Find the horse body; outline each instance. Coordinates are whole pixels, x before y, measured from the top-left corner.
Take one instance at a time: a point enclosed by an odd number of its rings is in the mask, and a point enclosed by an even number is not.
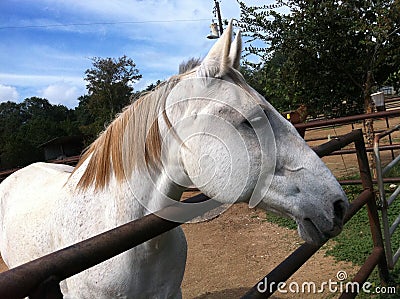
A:
[[[181,298],[180,284],[183,278],[184,268],[186,260],[186,241],[182,229],[179,227],[140,245],[95,267],[91,268],[68,279],[61,285],[64,294],[71,294],[71,298]],[[155,186],[141,179],[146,176],[140,172],[132,172],[134,179],[130,185],[117,182],[113,177],[104,190],[87,190],[83,193],[74,191],[78,180],[82,174],[79,170],[72,175],[63,189],[70,189],[71,192],[75,192],[75,196],[68,195],[57,203],[53,223],[57,223],[57,240],[54,248],[61,248],[72,244],[131,221],[142,217],[150,212],[142,203],[147,202],[147,207],[152,207],[156,210],[161,207],[158,203],[162,200],[154,190],[163,190],[167,188],[161,181]],[[182,192],[175,192],[176,196],[180,197]],[[132,195],[131,188],[137,191]],[[70,211],[66,216],[65,211]]]
[[[0,184],[1,204],[1,215],[0,222],[2,230],[0,237],[0,247],[3,259],[7,265],[12,265],[16,266],[48,253],[54,250],[51,234],[52,231],[50,218],[54,210],[56,199],[59,195],[62,188],[72,170],[70,166],[40,163],[36,163],[22,169],[10,176]],[[21,246],[24,250],[7,250],[10,248],[20,248]],[[54,196],[47,196],[50,194]]]
[[[232,28],[231,22],[224,33],[199,66],[190,71],[172,78],[148,95],[135,102],[121,113],[88,149],[75,169],[68,166],[37,163],[20,170],[5,180],[0,186],[0,249],[6,264],[12,267],[73,244],[162,208],[178,201],[187,186],[195,185],[205,194],[222,203],[231,204],[241,201],[293,218],[297,221],[300,235],[308,242],[321,243],[340,232],[348,202],[340,186],[331,173],[297,133],[292,125],[246,83],[238,71],[241,48],[240,34],[236,35],[235,42],[231,42]],[[181,229],[177,228],[62,282],[61,287],[65,298],[181,298],[180,288],[186,261],[186,241]]]
[[[3,258],[7,265],[14,267],[54,251],[91,237],[149,213],[144,206],[133,197],[128,186],[111,181],[105,191],[87,190],[84,194],[75,191],[76,181],[82,173],[77,172],[69,179],[73,168],[69,166],[43,163],[35,163],[8,177],[0,186],[0,194],[2,194],[2,209],[7,211],[2,219],[1,250]],[[128,252],[108,260],[97,266],[76,275],[61,283],[61,288],[65,298],[181,298],[180,285],[183,275],[186,258],[186,241],[181,228],[177,228],[134,248]],[[152,188],[145,186],[141,180],[136,180],[138,189],[143,195],[142,200],[150,199],[158,202],[157,198],[153,196]],[[25,193],[21,190],[30,190],[29,196]],[[21,248],[21,250],[8,250],[11,248]],[[140,177],[140,172],[133,175]]]

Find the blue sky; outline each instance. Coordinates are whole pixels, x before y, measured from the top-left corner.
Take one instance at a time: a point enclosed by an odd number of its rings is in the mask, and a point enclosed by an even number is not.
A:
[[[9,0],[0,2],[0,102],[9,100],[19,102],[28,97],[35,96],[47,98],[52,104],[62,104],[72,108],[78,104],[77,98],[85,93],[84,71],[92,66],[90,57],[111,57],[116,58],[126,55],[134,60],[143,77],[135,86],[135,90],[140,90],[159,79],[163,80],[176,73],[179,63],[192,57],[204,57],[214,41],[206,39],[213,14],[214,0],[115,0],[111,1],[87,0],[82,1],[48,0]],[[236,0],[221,0],[220,4],[223,18],[239,18],[240,11]],[[267,4],[275,1],[246,1],[247,4]],[[65,26],[67,24],[82,24]]]

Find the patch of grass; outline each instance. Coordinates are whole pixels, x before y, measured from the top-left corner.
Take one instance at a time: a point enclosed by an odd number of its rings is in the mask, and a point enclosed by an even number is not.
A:
[[[282,227],[285,227],[291,229],[297,229],[297,225],[295,221],[291,219],[282,217],[272,213],[268,212],[266,214],[266,218],[269,222],[277,224]]]

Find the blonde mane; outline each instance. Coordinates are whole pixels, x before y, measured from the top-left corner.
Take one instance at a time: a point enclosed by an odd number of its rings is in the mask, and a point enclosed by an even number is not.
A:
[[[112,122],[88,148],[83,155],[72,174],[87,161],[87,166],[77,185],[78,189],[84,190],[92,186],[96,189],[102,189],[108,184],[113,174],[118,182],[122,182],[127,176],[130,176],[134,169],[142,170],[148,167],[155,167],[160,166],[161,152],[161,138],[158,123],[158,119],[161,113],[169,129],[172,127],[169,119],[166,114],[165,108],[166,100],[171,90],[180,82],[183,77],[193,74],[199,69],[197,67],[184,73],[172,77],[158,86],[152,91],[142,96],[132,104],[124,108],[123,112],[116,117]],[[232,79],[236,84],[248,92],[252,93],[248,86],[239,72],[228,66],[226,75]],[[206,69],[200,69],[200,77],[212,77],[214,70]],[[123,149],[129,144],[130,149]]]
[[[82,156],[73,173],[79,168],[88,160],[86,168],[77,185],[77,189],[86,189],[92,185],[96,189],[102,189],[108,184],[113,174],[118,182],[124,181],[126,176],[130,175],[134,169],[142,169],[159,165],[161,153],[161,140],[159,128],[157,120],[161,113],[168,126],[172,126],[165,112],[165,105],[166,99],[171,90],[179,81],[183,75],[178,75],[161,84],[154,90],[144,95],[124,109],[87,149]],[[124,150],[124,145],[128,144],[133,147],[128,150]]]

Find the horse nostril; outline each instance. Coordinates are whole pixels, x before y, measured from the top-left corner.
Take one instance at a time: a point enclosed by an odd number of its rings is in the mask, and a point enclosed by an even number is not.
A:
[[[345,215],[346,209],[345,203],[341,200],[336,200],[338,201],[334,202],[334,213],[335,219],[337,219],[341,221],[343,220]]]

